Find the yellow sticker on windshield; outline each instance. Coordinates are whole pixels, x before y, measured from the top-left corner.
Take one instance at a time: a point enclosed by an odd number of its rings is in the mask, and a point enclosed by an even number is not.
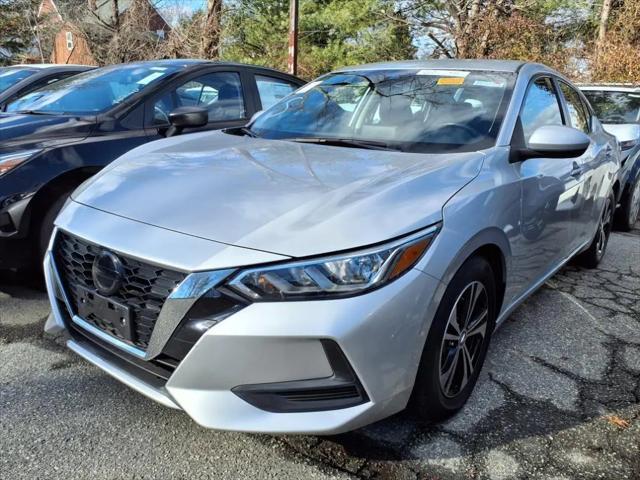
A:
[[[464,82],[465,78],[457,77],[442,77],[437,80],[437,85],[462,85]]]

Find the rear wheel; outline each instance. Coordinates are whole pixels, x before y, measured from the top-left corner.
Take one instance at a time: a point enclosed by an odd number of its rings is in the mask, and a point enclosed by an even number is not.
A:
[[[579,264],[586,268],[596,268],[603,258],[605,254],[609,238],[612,228],[615,203],[615,197],[611,192],[605,201],[603,210],[599,219],[597,230],[592,243],[586,251],[577,256],[577,260]]]
[[[616,214],[616,225],[620,230],[627,231],[631,230],[638,219],[640,212],[640,174],[638,174],[634,182],[629,185],[629,189],[627,193],[623,198],[620,206]]]
[[[430,421],[438,421],[450,416],[462,408],[472,392],[484,362],[495,323],[496,288],[493,272],[489,263],[483,257],[474,257],[466,261],[449,284],[438,309],[429,333],[422,356],[409,408],[421,418]]]

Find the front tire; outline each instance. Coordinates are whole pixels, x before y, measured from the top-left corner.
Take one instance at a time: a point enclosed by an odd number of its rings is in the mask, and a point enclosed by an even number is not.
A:
[[[604,207],[598,222],[597,230],[593,240],[588,249],[584,252],[578,255],[577,260],[580,265],[586,268],[591,269],[596,268],[604,257],[608,243],[609,238],[612,228],[615,205],[615,195],[612,193],[606,198]]]
[[[473,257],[464,263],[450,282],[440,303],[425,344],[409,407],[412,412],[421,418],[431,422],[445,419],[457,412],[467,401],[475,385],[484,362],[496,320],[496,290],[494,274],[488,261],[482,257]]]

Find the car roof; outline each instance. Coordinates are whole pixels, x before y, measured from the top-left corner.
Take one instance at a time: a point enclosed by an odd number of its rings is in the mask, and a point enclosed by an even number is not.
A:
[[[603,83],[601,84],[578,84],[578,88],[584,91],[602,91],[623,92],[640,93],[640,85],[636,85],[629,83]]]
[[[245,68],[249,68],[275,73],[286,76],[302,84],[306,83],[306,81],[290,74],[279,70],[267,67],[236,62],[219,61],[199,59],[164,59],[162,60],[155,60],[132,62],[121,64],[106,65],[102,68],[115,68],[127,66],[168,66],[181,67],[188,70],[192,68],[209,65],[226,66]]]
[[[373,70],[391,70],[414,69],[445,69],[487,71],[510,72],[516,72],[528,62],[509,60],[481,60],[436,59],[432,60],[422,60],[400,61],[375,63],[346,67],[336,70],[339,72],[356,71]]]
[[[70,64],[18,64],[5,67],[8,68],[13,68],[36,69],[42,70],[47,69],[72,69],[83,68],[87,69],[96,68],[95,66],[84,65]]]

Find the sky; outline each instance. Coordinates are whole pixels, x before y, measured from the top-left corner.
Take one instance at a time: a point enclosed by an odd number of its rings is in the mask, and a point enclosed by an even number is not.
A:
[[[206,4],[206,0],[155,0],[154,4],[162,14],[168,23],[173,23],[182,16],[186,15],[190,15],[195,11],[203,8]]]

